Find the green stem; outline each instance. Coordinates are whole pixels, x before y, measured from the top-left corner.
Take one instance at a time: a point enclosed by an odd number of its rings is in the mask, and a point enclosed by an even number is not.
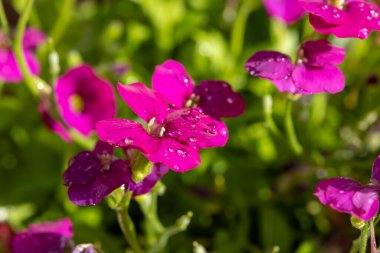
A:
[[[369,224],[370,223],[366,222],[361,232],[360,239],[360,249],[359,253],[366,253],[367,246],[368,232],[369,228]]]
[[[278,128],[272,116],[272,105],[273,103],[271,95],[266,95],[263,100],[264,116],[266,125],[273,135],[280,138],[283,138],[281,131]]]
[[[60,9],[60,15],[55,23],[51,33],[51,37],[53,38],[55,44],[57,45],[65,32],[71,19],[71,16],[73,12],[75,1],[76,0],[64,0]]]
[[[165,231],[165,227],[162,224],[157,214],[157,194],[158,193],[153,190],[150,194],[150,196],[143,196],[143,200],[138,202],[143,213],[149,225],[150,226],[154,229],[157,234],[161,234]]]
[[[95,141],[89,138],[87,138],[75,130],[71,129],[68,130],[70,136],[74,141],[76,143],[86,149],[89,150],[93,149],[93,148],[95,145]]]
[[[370,222],[370,234],[371,242],[370,240],[371,253],[377,253],[377,248],[375,235],[374,224],[374,220],[373,218]]]
[[[288,141],[291,148],[296,155],[301,155],[303,151],[303,149],[298,140],[296,135],[294,126],[292,118],[292,101],[289,99],[287,99],[285,109],[285,127]]]
[[[129,204],[132,196],[132,192],[130,191],[125,193],[124,199],[121,201],[121,205],[117,208],[116,207],[116,212],[119,225],[125,237],[131,248],[134,253],[144,253],[138,242],[137,238],[134,224],[128,212]]]
[[[10,36],[10,33],[9,26],[7,18],[3,5],[3,0],[0,0],[0,21],[3,29],[8,36]]]

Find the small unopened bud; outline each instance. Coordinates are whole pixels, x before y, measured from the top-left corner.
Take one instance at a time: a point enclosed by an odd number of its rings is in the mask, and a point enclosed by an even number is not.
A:
[[[350,219],[352,226],[360,230],[364,227],[365,223],[365,221],[361,219],[354,216],[351,216],[351,219]]]
[[[191,221],[191,219],[193,215],[194,214],[190,211],[188,212],[186,213],[188,214],[183,215],[177,220],[176,224],[179,229],[183,231],[185,231],[189,225]]]

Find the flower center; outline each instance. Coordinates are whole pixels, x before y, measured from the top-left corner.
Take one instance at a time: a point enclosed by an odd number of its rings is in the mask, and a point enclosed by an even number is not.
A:
[[[305,57],[304,53],[304,49],[301,48],[297,51],[296,64],[301,64],[306,62],[309,60]]]
[[[343,9],[345,4],[345,0],[329,0],[328,3],[340,9]]]
[[[100,161],[102,166],[102,170],[104,171],[108,171],[110,168],[110,166],[115,159],[114,156],[106,153],[103,153],[105,154],[98,155],[98,157]]]
[[[200,96],[193,93],[194,94],[191,94],[190,98],[185,102],[184,107],[187,108],[195,108],[197,107],[200,100]]]
[[[151,136],[161,137],[163,136],[166,130],[165,127],[160,124],[158,124],[156,123],[156,119],[154,116],[148,123],[147,130],[148,134],[153,135]]]
[[[12,48],[12,45],[10,40],[6,34],[2,33],[0,33],[0,49],[4,49],[8,50]]]
[[[79,113],[83,112],[84,108],[84,102],[81,96],[77,94],[73,94],[69,99],[69,103],[72,110],[78,113]]]

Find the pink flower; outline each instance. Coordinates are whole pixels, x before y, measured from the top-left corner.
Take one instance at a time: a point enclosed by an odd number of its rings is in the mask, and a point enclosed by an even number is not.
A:
[[[91,66],[83,65],[69,70],[66,74],[58,79],[55,89],[55,96],[59,112],[66,124],[74,128],[84,135],[89,136],[94,129],[96,121],[112,118],[116,115],[116,105],[114,93],[112,85],[106,81],[98,77],[91,68]]]
[[[223,81],[202,81],[199,85],[194,88],[194,83],[182,64],[173,60],[168,60],[161,65],[158,65],[156,68],[152,78],[152,85],[153,89],[159,92],[170,104],[176,108],[193,108],[200,107],[205,114],[218,118],[223,117],[236,117],[243,113],[245,108],[243,100],[240,95],[232,91],[230,84]]]
[[[12,45],[10,40],[5,33],[0,33],[0,81],[10,83],[17,83],[23,80],[23,77],[17,63],[16,59],[15,54],[12,49]],[[34,49],[41,43],[46,40],[46,36],[38,30],[33,28],[27,28],[24,34],[23,41],[24,54],[28,65],[32,73],[36,75],[40,74],[40,67],[38,61],[34,55]]]
[[[373,166],[371,179],[371,183],[367,185],[363,185],[359,182],[348,178],[334,178],[320,181],[316,187],[314,193],[324,205],[327,205],[338,211],[350,214],[367,221],[373,218],[379,212],[379,202],[378,195],[380,192],[380,155],[375,161]]]
[[[200,164],[199,149],[223,146],[227,142],[228,136],[228,131],[224,123],[204,114],[200,108],[190,109],[171,109],[162,96],[156,91],[149,89],[142,83],[136,83],[126,86],[119,83],[118,88],[120,94],[123,99],[139,117],[148,123],[146,129],[139,123],[131,120],[119,119],[112,119],[101,121],[96,124],[96,128],[99,138],[103,141],[115,146],[127,148],[134,148],[139,149],[152,163],[162,163],[171,169],[178,172],[183,172],[194,168]]]
[[[297,21],[303,16],[304,12],[304,10],[299,6],[298,1],[299,0],[263,0],[263,3],[265,8],[269,14],[271,16],[282,21],[283,22],[287,24],[291,24]]]
[[[372,30],[380,30],[380,21],[379,17],[380,11],[378,5],[362,0],[344,0],[342,6],[335,6],[323,0],[299,0],[300,6],[310,13],[310,22],[315,30],[323,34],[333,34],[338,37],[343,38],[353,37],[355,38],[364,39],[368,38]]]
[[[249,73],[254,76],[271,80],[281,92],[289,92],[295,94],[299,94],[306,95],[326,92],[331,93],[337,93],[343,90],[345,85],[345,79],[343,74],[339,68],[334,65],[341,64],[345,56],[345,49],[335,46],[324,40],[308,41],[301,45],[298,53],[297,62],[292,64],[289,56],[283,54],[275,51],[261,51],[254,54],[246,63],[246,68]]]

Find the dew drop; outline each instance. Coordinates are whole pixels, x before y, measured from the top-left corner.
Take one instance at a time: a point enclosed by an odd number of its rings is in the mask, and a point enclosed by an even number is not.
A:
[[[186,158],[188,155],[187,151],[183,149],[178,149],[176,152],[178,156],[180,156],[182,158]]]
[[[124,139],[124,143],[128,145],[132,145],[133,144],[133,140],[132,139],[127,137],[127,138]]]
[[[379,13],[377,11],[373,10],[371,10],[370,13],[371,17],[377,19],[379,17]]]
[[[328,5],[326,4],[322,4],[321,6],[320,4],[320,9],[325,10],[329,9],[328,8]]]
[[[233,99],[229,97],[228,99],[227,97],[227,102],[228,104],[232,104],[233,103]]]
[[[179,169],[181,168],[177,165],[173,165],[173,169],[177,171],[181,170]]]
[[[195,137],[190,137],[187,139],[191,142],[196,142],[197,140],[197,138]]]
[[[357,33],[357,37],[360,39],[365,39],[369,36],[369,32],[367,28],[362,28],[364,29],[360,29]]]
[[[341,17],[339,13],[335,13],[331,16],[333,16],[333,18],[338,19]]]
[[[172,153],[174,152],[174,149],[172,148],[168,148],[168,151]]]

